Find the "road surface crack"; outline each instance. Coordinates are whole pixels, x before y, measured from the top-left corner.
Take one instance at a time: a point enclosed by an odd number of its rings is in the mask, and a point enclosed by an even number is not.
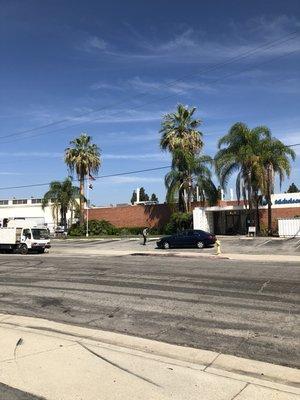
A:
[[[90,349],[82,343],[78,341],[76,343],[82,347],[90,353],[95,356],[106,362],[115,367],[138,378],[151,384],[157,386],[155,387],[159,387],[161,386],[157,384],[149,379],[135,373],[111,361],[97,353]]]
[[[235,399],[246,389],[249,384],[250,383],[246,383],[244,387],[235,395],[229,400],[234,400]]]
[[[260,293],[264,292],[263,291],[270,282],[270,280],[268,280],[264,282],[260,288],[258,292]]]

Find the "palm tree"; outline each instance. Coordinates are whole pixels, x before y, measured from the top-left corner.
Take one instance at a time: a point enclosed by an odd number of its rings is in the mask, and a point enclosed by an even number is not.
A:
[[[69,168],[72,174],[76,172],[78,179],[80,183],[80,224],[84,223],[84,184],[85,178],[93,174],[97,174],[101,165],[100,151],[99,147],[91,142],[91,136],[83,133],[77,138],[76,138],[70,142],[70,147],[65,149],[65,161]]]
[[[163,150],[167,150],[172,153],[176,149],[181,149],[192,153],[196,153],[200,151],[203,145],[202,138],[202,133],[197,128],[201,125],[201,120],[194,119],[193,116],[196,110],[195,107],[190,109],[180,104],[177,107],[177,112],[168,114],[163,117],[163,119],[160,132],[162,135],[160,142],[160,146]]]
[[[220,181],[221,186],[225,189],[232,174],[237,173],[236,184],[236,191],[238,200],[240,200],[241,194],[248,207],[250,221],[253,217],[252,212],[254,198],[256,205],[257,212],[255,218],[257,227],[259,223],[258,209],[259,193],[264,183],[263,176],[263,168],[261,162],[261,154],[260,152],[262,141],[271,139],[271,133],[268,127],[261,126],[251,129],[244,123],[238,122],[231,127],[227,135],[223,136],[219,141],[218,146],[219,150],[215,157],[215,163],[216,171]]]
[[[191,185],[186,182],[191,182],[192,178],[189,174],[185,160],[191,157],[198,155],[203,146],[202,134],[198,129],[202,121],[194,118],[195,108],[190,109],[180,104],[177,108],[176,112],[165,115],[162,122],[160,133],[162,134],[160,142],[160,146],[162,150],[169,151],[172,155],[172,162],[173,166],[171,174],[176,173],[180,180],[178,190],[178,198],[179,210],[182,211],[188,207],[185,203],[185,197],[184,192],[186,190],[186,185]],[[166,183],[172,178],[167,178]],[[170,192],[171,193],[173,189],[169,188]],[[187,192],[190,193],[190,188]]]
[[[74,209],[78,208],[78,200],[80,197],[80,191],[78,187],[72,185],[72,180],[69,178],[67,178],[63,181],[53,181],[50,183],[49,190],[45,194],[42,200],[42,207],[44,208],[50,204],[51,204],[53,215],[56,221],[57,226],[59,224],[58,217],[59,212],[60,214],[60,225],[66,228],[67,226],[67,214],[68,210],[71,210],[72,214]]]
[[[296,156],[295,152],[289,147],[285,145],[279,140],[275,138],[271,138],[263,141],[261,148],[261,155],[263,167],[265,172],[264,177],[265,179],[264,192],[268,207],[268,234],[272,236],[272,207],[271,196],[274,192],[275,179],[275,175],[278,174],[279,176],[280,188],[286,176],[289,177],[291,168],[290,160],[295,160]]]
[[[184,209],[181,211],[190,212],[192,211],[191,202],[197,186],[198,185],[200,197],[203,203],[207,200],[211,204],[215,204],[217,200],[217,189],[211,179],[211,169],[213,162],[211,157],[203,155],[199,156],[195,156],[180,150],[176,150],[174,154],[175,156],[173,160],[171,171],[165,176],[165,183],[167,190],[167,194],[166,199],[168,204],[174,204],[181,194],[183,192]]]

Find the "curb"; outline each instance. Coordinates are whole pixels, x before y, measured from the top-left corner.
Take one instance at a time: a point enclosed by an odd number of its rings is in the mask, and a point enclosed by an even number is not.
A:
[[[228,256],[217,255],[211,254],[205,254],[193,253],[195,254],[180,252],[182,253],[164,253],[144,252],[136,252],[129,255],[134,256],[145,256],[164,257],[168,257],[189,258],[199,258],[220,259],[232,259]]]
[[[278,390],[282,390],[291,393],[300,394],[299,384],[300,380],[300,370],[224,354],[211,351],[179,346],[142,338],[111,332],[98,330],[60,323],[38,318],[20,316],[5,314],[0,314],[0,327],[51,337],[57,337],[77,343],[84,343],[101,346],[106,345],[117,347],[128,353],[140,353],[152,358],[158,359],[163,362],[171,362],[178,365],[182,365],[188,368],[199,369],[210,374],[219,375]]]

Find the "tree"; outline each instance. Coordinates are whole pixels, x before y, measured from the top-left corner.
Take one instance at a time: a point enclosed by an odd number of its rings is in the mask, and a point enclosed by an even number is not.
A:
[[[192,155],[181,150],[177,150],[172,164],[172,168],[165,178],[165,183],[167,190],[167,194],[166,199],[168,204],[175,204],[181,193],[185,194],[183,198],[184,202],[184,212],[192,212],[191,202],[197,186],[198,186],[200,198],[204,206],[206,201],[211,205],[216,203],[218,194],[217,189],[211,179],[211,169],[213,162],[212,158],[204,155],[198,156]],[[180,161],[179,166],[178,168],[178,161]]]
[[[197,153],[203,147],[202,134],[197,128],[201,125],[201,120],[192,118],[197,108],[189,108],[179,104],[177,107],[177,112],[165,115],[162,122],[160,132],[162,135],[160,142],[160,146],[163,150],[167,150],[172,153],[174,150],[179,149],[192,153]]]
[[[145,201],[149,201],[149,196],[146,192],[143,186],[139,190],[139,201],[141,202]],[[137,195],[136,190],[134,190],[131,199],[131,203],[134,204],[137,200]]]
[[[157,204],[159,200],[158,199],[157,195],[154,193],[153,192],[150,198],[150,201],[155,202],[157,202]]]
[[[179,211],[184,211],[187,207],[184,193],[186,187],[190,187],[191,177],[188,170],[186,170],[188,157],[190,159],[199,154],[203,146],[202,134],[198,129],[202,121],[194,118],[195,108],[190,109],[180,104],[177,108],[176,112],[165,115],[162,122],[160,133],[162,134],[160,142],[161,149],[170,152],[172,156],[172,172],[166,176],[166,183],[168,191],[167,198],[172,198],[171,194],[174,190],[175,186],[178,190],[178,199]],[[175,179],[175,181],[180,180],[176,185],[172,184],[172,175]],[[189,188],[188,195],[191,194]]]
[[[259,217],[258,208],[260,196],[258,195],[263,188],[265,182],[264,177],[264,168],[261,161],[261,145],[263,140],[267,140],[271,138],[271,133],[268,127],[261,126],[251,129],[244,123],[238,122],[231,127],[227,135],[223,136],[219,141],[218,146],[219,150],[215,157],[215,163],[216,171],[220,181],[221,187],[225,189],[232,174],[237,173],[236,184],[236,190],[238,201],[242,196],[248,207],[249,220],[253,220],[253,203],[255,203],[256,209],[255,224],[258,229],[259,223]]]
[[[286,193],[296,193],[300,192],[300,190],[293,182],[289,187]]]
[[[63,181],[52,181],[49,186],[49,190],[45,194],[42,200],[42,207],[44,208],[50,204],[52,208],[53,215],[56,221],[57,226],[59,224],[62,226],[67,227],[67,213],[70,209],[73,215],[73,209],[78,209],[78,201],[80,197],[80,191],[79,187],[73,186],[71,178],[67,178]],[[60,214],[60,223],[58,220],[58,214]]]
[[[271,196],[274,192],[275,180],[276,173],[279,175],[280,189],[284,179],[290,175],[291,167],[290,160],[295,160],[296,155],[294,151],[279,140],[275,138],[269,138],[264,140],[260,148],[261,153],[261,157],[264,168],[264,176],[265,182],[264,189],[265,187],[264,193],[267,201],[268,209],[268,234],[272,236],[272,207]]]
[[[93,174],[97,174],[101,165],[101,159],[100,150],[97,145],[92,143],[92,139],[89,135],[82,133],[81,135],[70,142],[70,147],[65,149],[65,162],[68,166],[72,175],[75,171],[77,176],[80,183],[80,224],[84,223],[84,188],[85,178]]]

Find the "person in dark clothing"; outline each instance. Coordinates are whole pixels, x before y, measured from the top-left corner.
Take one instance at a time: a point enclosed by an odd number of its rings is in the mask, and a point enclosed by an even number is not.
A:
[[[148,228],[146,227],[143,231],[142,233],[144,242],[143,241],[143,245],[146,245],[148,233]]]

